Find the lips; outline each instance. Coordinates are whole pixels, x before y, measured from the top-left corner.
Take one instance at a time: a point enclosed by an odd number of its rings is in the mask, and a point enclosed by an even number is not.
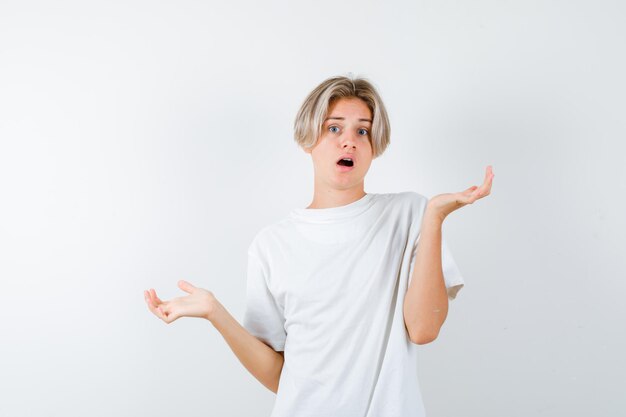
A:
[[[350,159],[353,161],[353,165],[352,166],[356,165],[356,160],[354,154],[345,154],[341,156],[340,156],[338,160],[336,161],[337,165],[342,159]]]

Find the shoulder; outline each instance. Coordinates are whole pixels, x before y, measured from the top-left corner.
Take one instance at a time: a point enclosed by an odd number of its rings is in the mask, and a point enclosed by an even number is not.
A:
[[[268,250],[271,250],[280,241],[280,237],[287,233],[291,227],[291,224],[288,219],[284,219],[269,224],[260,228],[253,237],[248,249],[248,253],[256,256],[262,258]]]
[[[386,211],[391,217],[402,218],[406,223],[411,225],[416,224],[420,224],[426,209],[428,201],[428,198],[420,193],[413,191],[404,191],[402,192],[386,194],[388,201],[388,207]]]
[[[387,199],[389,203],[395,205],[404,207],[408,207],[410,210],[414,211],[416,210],[420,212],[424,210],[428,202],[428,198],[421,194],[417,192],[413,191],[402,191],[404,192],[381,194],[383,198]]]

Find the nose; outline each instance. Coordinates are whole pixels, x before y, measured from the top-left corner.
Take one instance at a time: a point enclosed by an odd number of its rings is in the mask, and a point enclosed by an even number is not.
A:
[[[341,140],[341,147],[343,148],[350,147],[355,148],[356,146],[357,138],[357,134],[352,132],[352,133],[348,132],[344,134],[343,133]]]

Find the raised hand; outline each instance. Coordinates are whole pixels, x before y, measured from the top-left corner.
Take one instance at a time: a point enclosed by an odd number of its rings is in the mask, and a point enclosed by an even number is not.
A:
[[[175,298],[169,301],[162,301],[156,294],[155,290],[144,291],[144,297],[150,311],[165,322],[170,323],[181,317],[191,317],[204,318],[210,321],[212,313],[215,309],[218,302],[214,295],[211,291],[196,287],[184,280],[179,280],[178,287],[190,295]]]
[[[494,176],[493,171],[491,166],[487,166],[484,182],[480,187],[473,186],[461,192],[451,193],[446,193],[435,196],[428,201],[427,212],[438,217],[443,221],[450,213],[468,204],[472,204],[473,202],[490,194],[492,183]]]

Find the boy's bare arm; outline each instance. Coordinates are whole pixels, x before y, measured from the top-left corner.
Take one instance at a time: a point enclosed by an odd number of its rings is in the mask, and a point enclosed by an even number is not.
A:
[[[150,311],[166,323],[169,324],[182,317],[197,317],[209,320],[222,335],[242,364],[265,386],[273,392],[277,392],[284,359],[282,352],[277,352],[249,333],[223,306],[216,298],[212,292],[195,286],[184,280],[179,280],[178,286],[190,295],[175,298],[169,301],[163,301],[157,295],[155,290],[144,291],[144,297]]]
[[[271,347],[261,341],[251,334],[218,302],[215,308],[212,312],[210,320],[213,325],[221,334],[239,360],[250,373],[266,387],[273,392],[276,393],[278,389],[278,385],[284,361],[284,356],[283,352],[277,352]]]
[[[449,307],[445,282],[442,269],[442,255],[441,251],[442,239],[442,220],[427,208],[422,221],[415,262],[410,284],[404,297],[403,310],[405,325],[410,339],[413,343],[420,344],[429,343],[436,339],[447,316]]]

